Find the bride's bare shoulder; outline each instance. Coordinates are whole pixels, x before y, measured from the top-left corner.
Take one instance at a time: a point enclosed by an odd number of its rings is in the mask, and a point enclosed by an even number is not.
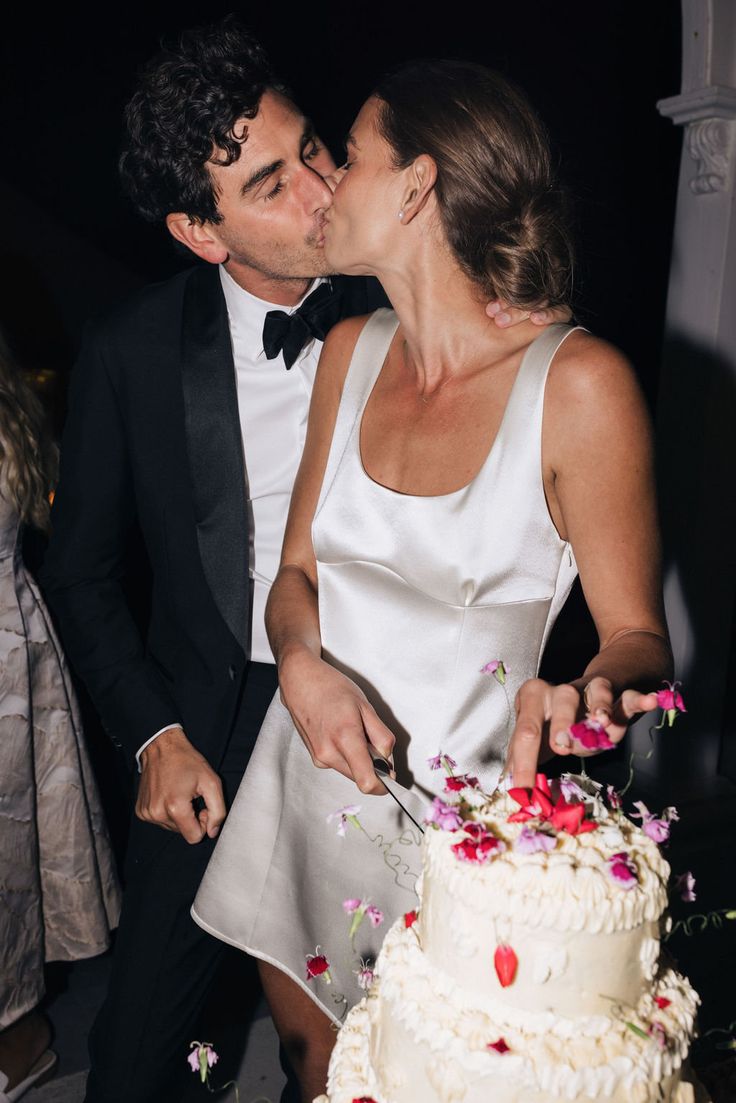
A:
[[[583,329],[577,329],[566,338],[553,358],[548,377],[546,406],[568,416],[594,416],[597,420],[601,415],[616,416],[627,410],[634,416],[644,412],[644,402],[636,374],[628,358],[615,346]]]

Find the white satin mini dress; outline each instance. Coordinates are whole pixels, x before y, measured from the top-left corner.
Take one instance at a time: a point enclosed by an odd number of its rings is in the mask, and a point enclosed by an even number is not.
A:
[[[571,547],[560,538],[549,515],[543,487],[541,448],[545,384],[551,359],[573,327],[548,326],[527,349],[514,382],[500,428],[480,471],[466,487],[440,496],[400,494],[373,481],[363,468],[360,450],[361,417],[399,323],[393,311],[379,309],[367,323],[357,343],[346,378],[312,534],[317,563],[320,624],[324,657],[358,684],[396,737],[395,760],[398,780],[431,801],[443,791],[445,774],[429,762],[441,752],[457,762],[456,772],[476,774],[486,791],[496,786],[513,726],[513,701],[520,684],[537,674],[546,639],[577,574]],[[389,796],[367,797],[337,772],[316,769],[277,694],[269,710],[251,760],[194,903],[193,918],[210,933],[280,967],[300,983],[336,1022],[359,998],[388,924],[415,906],[419,833]],[[506,684],[481,669],[492,660],[504,661]]]

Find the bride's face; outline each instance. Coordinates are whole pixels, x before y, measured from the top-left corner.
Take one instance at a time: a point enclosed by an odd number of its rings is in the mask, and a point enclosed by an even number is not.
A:
[[[363,106],[347,139],[347,161],[334,175],[336,183],[332,206],[326,213],[325,238],[325,258],[331,271],[349,274],[375,274],[381,262],[385,263],[391,243],[395,237],[401,201],[402,174],[393,167],[390,147],[379,133],[376,126],[377,100],[371,97]]]

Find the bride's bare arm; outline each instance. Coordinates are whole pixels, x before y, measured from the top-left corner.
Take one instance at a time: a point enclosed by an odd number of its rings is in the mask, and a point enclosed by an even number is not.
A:
[[[335,769],[354,780],[363,792],[384,792],[384,788],[376,778],[368,748],[368,740],[384,757],[390,755],[394,740],[361,691],[352,681],[322,660],[317,600],[317,574],[311,531],[330,448],[346,371],[365,318],[352,318],[337,325],[327,337],[321,356],[311,402],[304,452],[293,491],[279,571],[272,587],[266,610],[266,628],[278,667],[281,696],[316,766]]]
[[[545,484],[550,512],[560,535],[571,543],[579,568],[583,590],[599,636],[599,650],[580,677],[566,685],[553,686],[537,678],[523,685],[517,699],[517,722],[509,750],[508,765],[518,786],[531,785],[540,749],[547,736],[557,754],[585,754],[583,748],[571,738],[570,727],[584,715],[602,723],[611,743],[621,740],[632,717],[656,707],[655,689],[671,674],[671,655],[662,606],[659,543],[654,485],[651,432],[647,412],[632,369],[620,352],[588,334],[576,333],[570,336],[553,362],[547,387],[543,441]]]

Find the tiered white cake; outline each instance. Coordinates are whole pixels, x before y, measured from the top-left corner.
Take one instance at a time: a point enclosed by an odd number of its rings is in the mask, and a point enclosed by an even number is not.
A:
[[[598,796],[569,800],[546,792],[533,791],[527,803],[501,792],[476,809],[461,804],[462,825],[454,826],[452,816],[441,817],[450,830],[427,829],[419,911],[397,921],[386,936],[369,996],[351,1011],[338,1037],[330,1067],[329,1092],[319,1103],[542,1103],[606,1099],[618,1103],[691,1103],[694,1088],[682,1079],[698,998],[686,980],[660,962],[660,921],[667,902],[668,867],[654,841],[620,812],[606,807]],[[479,793],[463,794],[477,803]]]

